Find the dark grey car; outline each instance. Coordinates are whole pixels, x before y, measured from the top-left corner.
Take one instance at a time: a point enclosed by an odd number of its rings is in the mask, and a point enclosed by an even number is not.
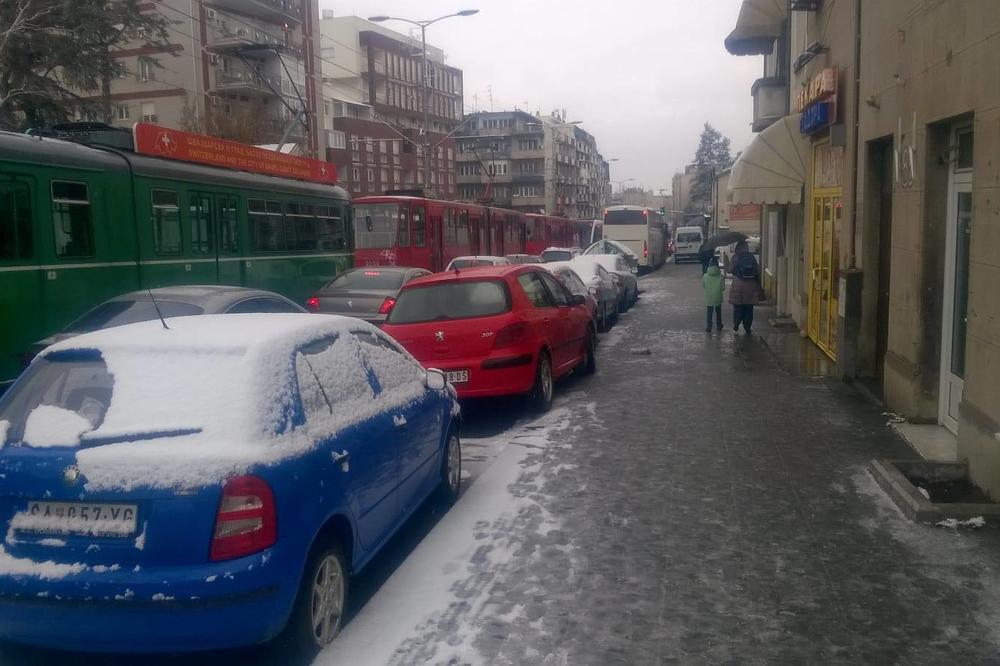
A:
[[[137,322],[157,319],[157,307],[164,318],[206,314],[247,313],[301,313],[306,311],[300,306],[287,298],[273,292],[234,286],[216,285],[190,285],[159,288],[129,292],[107,300],[88,311],[60,331],[34,343],[25,355],[25,366],[39,352],[52,344],[80,334]]]
[[[382,324],[394,304],[400,290],[404,284],[418,277],[430,274],[429,270],[407,267],[365,267],[346,271],[307,300],[306,307],[313,312],[342,315],[359,318],[377,325]]]

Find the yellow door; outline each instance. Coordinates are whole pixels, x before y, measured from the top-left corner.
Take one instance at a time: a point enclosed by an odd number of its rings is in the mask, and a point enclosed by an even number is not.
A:
[[[815,190],[812,197],[811,234],[811,248],[808,333],[820,348],[832,358],[836,358],[837,346],[837,328],[839,285],[838,279],[839,257],[838,237],[840,228],[842,207],[839,190]]]

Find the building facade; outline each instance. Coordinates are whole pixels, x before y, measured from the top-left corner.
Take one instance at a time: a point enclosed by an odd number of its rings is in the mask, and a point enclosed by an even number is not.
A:
[[[458,197],[467,201],[490,201],[496,205],[529,212],[545,212],[577,219],[594,219],[600,216],[610,196],[609,163],[600,155],[594,136],[557,114],[540,116],[517,110],[497,112],[478,112],[470,115],[457,135]]]
[[[428,132],[424,134],[422,53],[421,41],[355,16],[336,17],[326,10],[321,21],[323,64],[323,116],[332,133],[326,159],[335,163],[342,174],[342,182],[356,197],[394,190],[421,190],[431,196],[448,199],[456,197],[456,168],[455,141],[449,137],[463,120],[463,79],[461,70],[446,64],[444,51],[428,45]],[[430,181],[425,183],[423,153],[425,143],[429,144],[431,158]]]
[[[766,203],[765,228],[783,242],[781,279],[787,282],[784,308],[832,359],[843,378],[869,382],[883,397],[888,408],[913,422],[933,424],[953,434],[958,459],[967,462],[972,480],[995,497],[1000,497],[1000,306],[991,289],[1000,276],[1000,160],[1000,13],[992,0],[862,0],[850,3],[777,1],[772,8],[761,2],[745,3],[738,27],[726,42],[729,50],[768,53],[766,44],[753,44],[752,33],[769,35],[772,54],[787,49],[788,114],[762,130],[765,140],[747,147],[748,160],[734,166],[730,187],[735,198]],[[764,143],[790,168],[770,174],[754,173],[748,161],[768,165]],[[774,127],[783,135],[799,134],[782,144]]]
[[[113,56],[125,64],[127,74],[111,82],[113,124],[126,127],[141,121],[257,144],[275,143],[282,138],[298,144],[298,152],[317,156],[325,139],[318,114],[320,81],[317,2],[312,0],[163,0],[150,6],[167,18],[169,44],[162,47],[140,47],[115,51]]]

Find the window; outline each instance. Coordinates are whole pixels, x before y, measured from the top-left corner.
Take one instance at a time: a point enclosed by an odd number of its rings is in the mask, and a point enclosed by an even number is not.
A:
[[[230,314],[253,313],[300,313],[303,311],[296,305],[288,301],[267,297],[260,298],[252,298],[241,301],[229,307],[225,312]]]
[[[526,273],[518,277],[518,281],[522,289],[530,302],[536,307],[552,307],[553,304],[540,277],[537,273]]]
[[[356,184],[360,182],[360,171],[359,167],[354,166],[356,167],[352,167],[352,183]]]
[[[375,173],[373,168],[368,168],[366,173],[367,179],[368,184],[370,185],[374,184],[375,178]]]
[[[235,198],[222,197],[219,201],[219,235],[220,251],[227,253],[234,253],[239,251],[238,234],[237,201]]]
[[[401,324],[462,319],[497,315],[510,310],[509,296],[504,282],[495,280],[481,281],[451,281],[406,289],[400,292],[396,305],[391,311],[387,321],[392,324]]]
[[[548,274],[538,274],[547,287],[552,298],[556,306],[568,306],[570,303],[570,295],[564,287],[552,276]]]
[[[282,214],[282,207],[280,202],[259,200],[247,200],[248,216],[251,238],[251,249],[255,251],[280,251],[285,249],[285,243]]]
[[[128,120],[130,116],[130,107],[126,104],[115,105],[115,115],[118,120]]]
[[[140,56],[137,61],[137,77],[139,81],[151,81],[155,80],[155,69],[156,65],[154,60]]]
[[[30,259],[33,255],[33,234],[30,191],[27,184],[16,182],[0,182],[0,260],[11,259]]]
[[[334,427],[339,424],[331,422],[331,417],[339,421],[344,415],[353,413],[352,405],[360,406],[374,398],[375,394],[368,380],[367,373],[360,361],[361,355],[358,342],[353,336],[343,335],[333,340],[321,340],[300,349],[296,355],[295,366],[300,399],[307,425],[317,427],[320,435],[326,434],[322,428],[325,422]]]
[[[312,204],[286,203],[284,224],[285,242],[285,249],[299,251],[317,250],[317,234],[315,212],[315,208]]]
[[[208,196],[193,194],[190,198],[189,208],[191,237],[191,254],[214,254],[214,243],[212,238],[211,219],[211,200]]]
[[[151,193],[153,224],[153,245],[154,253],[160,255],[172,255],[181,253],[180,215],[177,192],[170,190],[158,190],[154,189]]]
[[[316,210],[316,220],[317,250],[349,250],[344,228],[344,218],[342,210],[338,206],[317,205]]]
[[[141,109],[142,113],[142,122],[157,123],[157,117],[154,103],[142,103]]]
[[[412,213],[411,222],[412,245],[415,247],[423,247],[426,245],[425,226],[424,211],[419,208],[415,208]]]
[[[380,170],[381,182],[383,187],[387,185],[389,178],[388,174],[388,170],[384,168]]]
[[[416,384],[422,385],[425,374],[420,365],[414,362],[383,337],[375,333],[365,331],[354,333],[360,342],[368,363],[375,375],[383,394],[401,389],[407,389]]]
[[[87,185],[83,183],[64,181],[52,181],[51,186],[56,255],[61,258],[93,256],[93,249],[91,210]]]

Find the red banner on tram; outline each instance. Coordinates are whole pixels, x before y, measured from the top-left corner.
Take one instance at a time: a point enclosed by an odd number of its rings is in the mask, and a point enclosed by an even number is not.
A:
[[[337,182],[336,168],[333,164],[319,160],[290,155],[228,140],[166,128],[147,123],[135,123],[134,128],[135,152],[157,157],[300,180],[332,184]]]

